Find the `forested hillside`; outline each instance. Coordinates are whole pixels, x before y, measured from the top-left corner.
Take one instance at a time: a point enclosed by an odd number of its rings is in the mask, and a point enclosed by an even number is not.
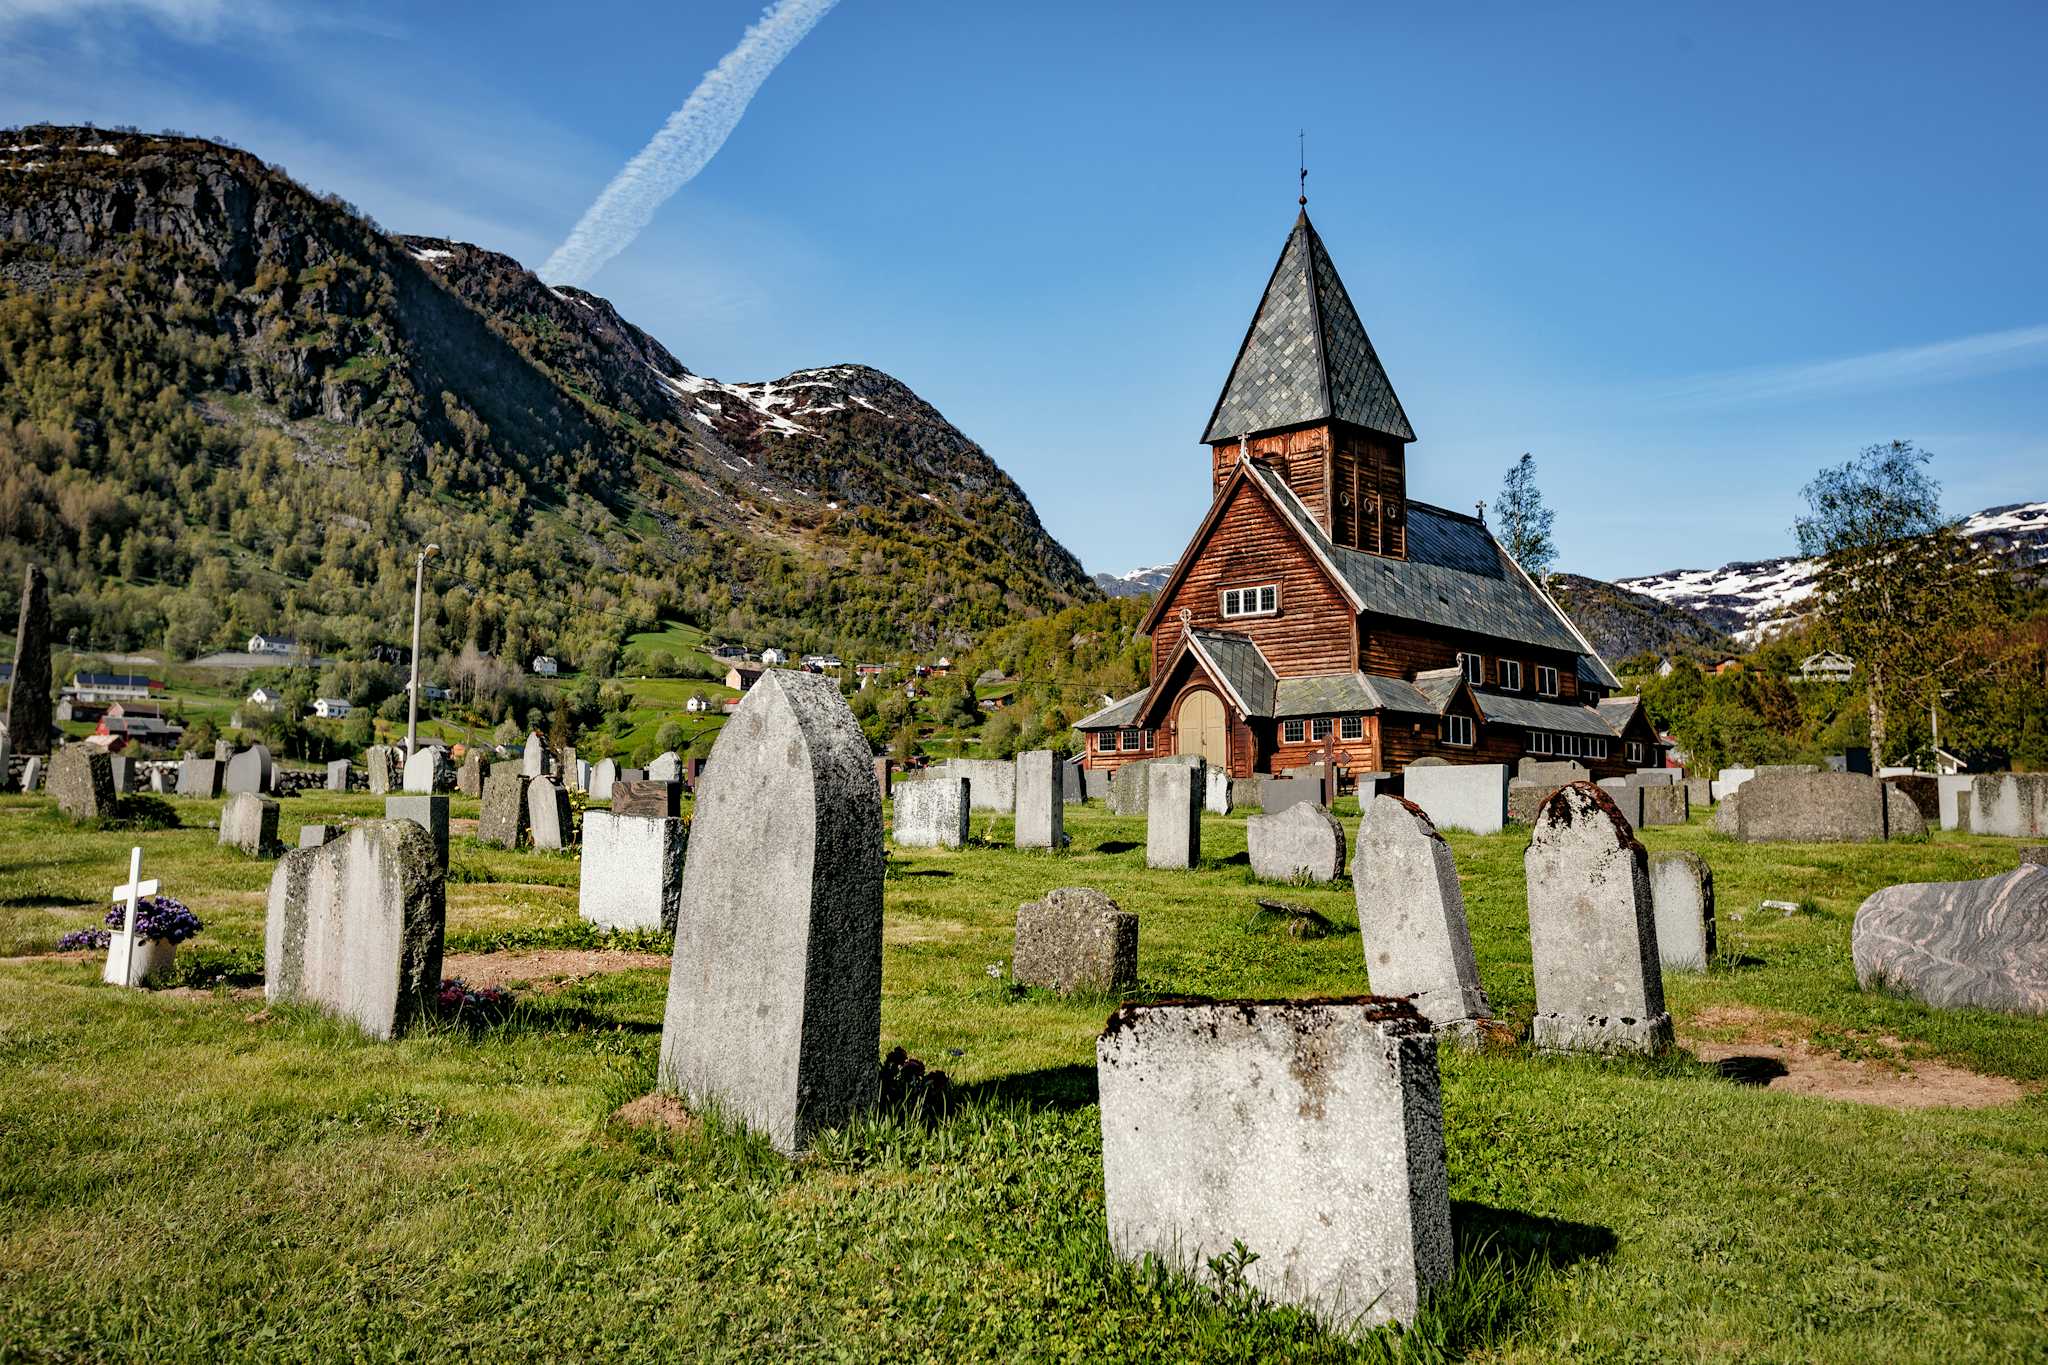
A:
[[[1096,590],[995,462],[899,382],[859,365],[804,371],[767,385],[721,384],[695,375],[595,295],[549,289],[510,259],[453,242],[389,237],[341,201],[316,196],[249,154],[194,139],[38,126],[0,135],[0,575],[33,556],[51,568],[59,638],[101,649],[165,648],[180,658],[270,632],[344,654],[405,639],[414,550],[430,540],[442,546],[428,600],[428,638],[450,653],[466,644],[513,660],[544,651],[604,672],[627,634],[679,614],[723,635],[844,652],[963,643],[999,623],[1096,597]]]

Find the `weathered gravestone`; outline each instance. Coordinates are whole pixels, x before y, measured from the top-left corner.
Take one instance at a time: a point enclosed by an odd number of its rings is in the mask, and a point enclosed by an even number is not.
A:
[[[429,834],[435,845],[437,864],[445,874],[449,861],[450,835],[449,799],[442,795],[402,794],[386,797],[384,817],[388,820],[407,820],[418,825]]]
[[[1288,777],[1260,776],[1258,790],[1258,801],[1261,811],[1268,815],[1279,814],[1298,804],[1320,804],[1322,796],[1321,780],[1305,777]]]
[[[1858,909],[1852,933],[1852,953],[1859,986],[1902,992],[1933,1008],[1976,1008],[2027,1015],[2048,1015],[2048,867],[2024,862],[2011,872],[1975,881],[1897,885],[1874,892]]]
[[[429,746],[416,751],[403,765],[403,792],[415,794],[432,794],[440,788],[444,757],[439,749]]]
[[[528,831],[526,789],[529,779],[523,771],[508,762],[494,766],[486,779],[476,835],[479,841],[510,849],[520,847]]]
[[[276,801],[250,792],[232,794],[224,805],[219,820],[217,846],[236,848],[249,855],[268,856],[277,852],[280,846],[278,836],[279,805]]]
[[[1088,798],[1086,771],[1079,758],[1064,760],[1060,765],[1063,805],[1084,805]]]
[[[1937,777],[1938,819],[1941,830],[1952,830],[1967,827],[1968,808],[1971,803],[1971,790],[1974,779],[1970,774],[1944,774]]]
[[[368,792],[373,795],[386,796],[402,791],[402,752],[397,747],[380,745],[368,748],[365,753]]]
[[[822,676],[775,669],[750,689],[714,744],[710,781],[696,806],[682,889],[659,1065],[660,1085],[698,1103],[719,1104],[788,1154],[806,1149],[814,1134],[874,1105],[878,1093],[884,861],[880,799],[872,780],[871,749],[835,683]]]
[[[612,788],[611,811],[616,814],[650,818],[674,818],[680,815],[681,782],[651,779],[615,782]]]
[[[1713,804],[1712,781],[1705,778],[1687,778],[1684,784],[1688,797],[1688,804],[1691,809],[1698,810],[1709,808]]]
[[[172,770],[158,763],[149,769],[149,788],[154,794],[163,795],[172,794],[175,787],[175,777]]]
[[[967,839],[971,809],[970,783],[966,779],[955,777],[928,777],[919,781],[902,782],[895,786],[892,838],[901,847],[961,847]]]
[[[222,764],[215,759],[187,758],[179,763],[177,795],[185,797],[217,798],[222,795]]]
[[[329,762],[326,766],[326,790],[334,792],[348,792],[352,764],[346,759]]]
[[[588,809],[583,817],[579,890],[579,917],[606,928],[674,931],[690,827],[682,818],[638,816]]]
[[[624,768],[619,771],[618,777],[619,781],[628,783],[646,781],[648,777],[646,770],[634,768]]]
[[[537,849],[560,851],[574,845],[573,813],[568,793],[552,779],[543,777],[529,780],[527,787],[528,819],[532,846]]]
[[[1204,799],[1204,807],[1209,814],[1230,815],[1234,808],[1234,784],[1228,772],[1221,768],[1209,768],[1206,773]]]
[[[682,759],[675,751],[668,751],[659,755],[649,763],[647,770],[647,780],[680,783],[682,779]]]
[[[1647,786],[1664,786],[1682,783],[1683,773],[1682,769],[1666,768],[1640,768],[1625,776],[1624,780],[1634,785]]]
[[[566,790],[579,791],[583,790],[587,775],[587,766],[579,758],[575,746],[564,746],[559,755],[559,776]]]
[[[1206,779],[1204,765],[1162,762],[1151,764],[1148,773],[1146,866],[1157,869],[1191,869],[1199,863],[1201,855],[1201,820]]]
[[[227,764],[224,779],[224,789],[229,794],[263,794],[270,790],[272,775],[272,761],[267,746],[256,744],[235,754]]]
[[[1490,1016],[1490,1006],[1480,983],[1453,852],[1421,808],[1399,797],[1377,796],[1362,813],[1352,870],[1363,951],[1371,989],[1380,996],[1412,998],[1418,1011],[1441,1031],[1466,1041],[1476,1041],[1479,1022]]]
[[[131,788],[132,759],[123,754],[110,754],[109,759],[111,775],[117,797],[127,794]]]
[[[1428,814],[1436,828],[1463,830],[1479,834],[1498,833],[1505,827],[1507,810],[1507,767],[1503,764],[1410,765],[1404,772],[1404,797]]]
[[[546,775],[548,764],[548,757],[545,743],[537,732],[530,732],[525,743],[522,760],[522,774],[530,779]]]
[[[2021,838],[2040,837],[2048,833],[2048,774],[1997,773],[1975,775],[1970,790],[1968,828],[1972,833]]]
[[[1017,848],[1057,849],[1064,845],[1064,793],[1059,774],[1059,759],[1050,749],[1020,753],[1015,760],[1015,804],[1014,843]]]
[[[1016,800],[1016,774],[1013,762],[1008,760],[976,760],[955,758],[933,766],[932,772],[941,776],[965,778],[970,782],[969,792],[973,810],[1013,813]]]
[[[1649,872],[1659,958],[1662,968],[1698,972],[1706,970],[1716,951],[1714,887],[1711,869],[1699,855],[1689,852],[1661,852],[1650,856]]]
[[[590,800],[609,802],[612,798],[614,785],[618,779],[619,766],[614,759],[608,757],[598,761],[591,770],[587,793]]]
[[[23,793],[32,793],[41,789],[43,782],[43,756],[30,756],[24,765],[21,782]]]
[[[1562,781],[1528,780],[1519,777],[1509,782],[1507,793],[1507,821],[1512,824],[1531,825],[1542,806],[1556,790],[1567,783]]]
[[[343,827],[330,824],[308,824],[300,826],[298,848],[303,849],[319,848],[339,837]]]
[[[1735,793],[1752,778],[1757,774],[1755,768],[1723,768],[1717,775],[1712,784],[1712,800],[1717,805]]]
[[[1552,789],[1575,782],[1592,780],[1591,770],[1575,760],[1544,760],[1526,757],[1518,761],[1515,772],[1515,780],[1549,785]]]
[[[1266,880],[1323,882],[1339,880],[1344,873],[1345,841],[1341,824],[1321,806],[1299,802],[1280,813],[1249,816],[1247,828],[1249,859],[1253,874]]]
[[[1716,811],[1716,828],[1744,842],[1860,842],[1925,833],[1925,823],[1909,799],[1891,792],[1874,776],[1849,772],[1761,770]]]
[[[1643,826],[1680,825],[1688,823],[1690,816],[1690,793],[1685,785],[1644,785],[1640,800]]]
[[[1924,824],[1930,828],[1938,826],[1941,816],[1941,805],[1938,780],[1934,775],[1908,771],[1904,773],[1881,776],[1880,780],[1890,789],[1910,800],[1919,813]]]
[[[876,757],[872,764],[873,772],[879,795],[885,801],[891,799],[892,789],[892,762],[886,757]]]
[[[1087,887],[1053,889],[1043,900],[1020,905],[1016,918],[1011,976],[1019,985],[1048,987],[1064,994],[1082,990],[1113,994],[1137,987],[1138,916],[1120,910],[1108,896]]]
[[[1108,800],[1112,814],[1120,816],[1136,816],[1146,814],[1149,793],[1147,775],[1154,764],[1153,760],[1139,760],[1125,763],[1111,773]]]
[[[1259,1254],[1242,1268],[1246,1285],[1270,1300],[1305,1308],[1337,1332],[1354,1333],[1392,1320],[1411,1324],[1428,1295],[1452,1273],[1453,1244],[1435,1035],[1408,1002],[1369,998],[1363,1001],[1219,1002],[1127,1005],[1113,1015],[1097,1043],[1105,1209],[1112,1252],[1123,1260],[1154,1259],[1193,1274],[1240,1243]]]
[[[458,793],[467,797],[481,798],[485,771],[482,754],[473,750],[466,754],[457,771],[456,786]]]
[[[47,781],[48,792],[56,801],[59,810],[69,818],[81,821],[113,817],[118,799],[113,784],[110,758],[106,753],[81,744],[66,744],[50,756]]]
[[[1645,788],[1621,778],[1600,779],[1596,785],[1607,795],[1617,811],[1633,830],[1644,827]]]
[[[232,743],[226,739],[216,739],[214,747],[213,760],[224,766],[233,756],[235,751]]]
[[[410,821],[373,821],[351,827],[346,834],[318,848],[288,852],[271,881],[266,925],[265,996],[271,1003],[304,1002],[353,1022],[374,1038],[391,1038],[407,1020],[431,1004],[440,987],[446,888],[429,834]]]
[[[52,690],[51,622],[46,574],[39,564],[25,565],[18,610],[13,663],[5,717],[9,745],[17,754],[41,756],[51,754],[50,738],[55,718]],[[4,784],[4,773],[0,773],[0,784]]]
[[[1665,1009],[1646,852],[1603,789],[1575,783],[1556,792],[1539,815],[1524,859],[1537,1004],[1532,1041],[1543,1051],[1658,1052],[1671,1046],[1673,1025]]]

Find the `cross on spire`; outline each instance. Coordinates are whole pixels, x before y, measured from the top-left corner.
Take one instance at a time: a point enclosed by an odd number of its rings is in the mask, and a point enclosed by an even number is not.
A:
[[[1305,185],[1307,173],[1305,163],[1305,129],[1298,131],[1298,155],[1300,195],[1297,203],[1304,209],[1307,202],[1305,190]]]

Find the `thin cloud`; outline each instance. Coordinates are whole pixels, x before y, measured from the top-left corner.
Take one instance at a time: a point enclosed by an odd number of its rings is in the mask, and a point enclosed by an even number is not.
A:
[[[290,6],[278,0],[0,0],[0,31],[36,23],[58,23],[77,29],[107,19],[142,19],[179,38],[197,43],[250,35],[274,36],[302,30],[349,30],[389,38],[404,37],[404,30],[391,22],[338,5]]]
[[[1719,407],[1788,400],[1950,381],[2048,364],[2048,325],[2037,325],[1958,338],[1922,346],[1899,348],[1822,362],[1765,367],[1698,376],[1649,395],[1653,401]]]
[[[745,32],[739,44],[710,71],[659,132],[618,173],[542,267],[542,277],[558,283],[583,284],[633,240],[668,198],[699,173],[720,149],[769,75],[835,4],[837,0],[778,0]]]

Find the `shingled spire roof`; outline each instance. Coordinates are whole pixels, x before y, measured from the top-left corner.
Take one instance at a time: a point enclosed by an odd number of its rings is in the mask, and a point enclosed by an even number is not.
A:
[[[1207,444],[1331,419],[1347,422],[1408,442],[1415,435],[1327,251],[1303,209],[1288,238],[1202,440]]]

